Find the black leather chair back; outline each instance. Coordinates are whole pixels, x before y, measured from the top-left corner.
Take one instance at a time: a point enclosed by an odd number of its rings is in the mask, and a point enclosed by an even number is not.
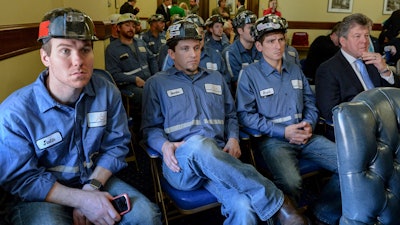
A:
[[[377,88],[360,93],[350,102],[340,104],[333,109],[335,133],[338,155],[339,172],[342,198],[342,216],[339,224],[375,224],[400,225],[400,131],[400,89],[394,88]]]

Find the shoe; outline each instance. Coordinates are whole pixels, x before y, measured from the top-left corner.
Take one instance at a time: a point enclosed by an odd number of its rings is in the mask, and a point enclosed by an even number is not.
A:
[[[306,225],[310,224],[309,220],[298,212],[289,198],[285,195],[283,204],[282,205],[280,209],[277,213],[277,217],[280,222],[281,225]]]

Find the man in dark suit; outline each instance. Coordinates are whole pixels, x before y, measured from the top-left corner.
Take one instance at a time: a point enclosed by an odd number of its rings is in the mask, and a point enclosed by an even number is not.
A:
[[[164,16],[166,24],[165,25],[164,30],[168,30],[167,29],[170,23],[170,17],[169,8],[168,8],[171,4],[171,0],[163,0],[163,3],[158,6],[156,10],[156,14],[162,14]]]
[[[351,101],[356,95],[365,90],[369,90],[368,83],[372,81],[372,87],[377,87],[392,86],[399,87],[400,83],[399,79],[389,69],[385,61],[379,53],[371,52],[368,51],[371,26],[372,22],[369,18],[362,14],[353,14],[344,18],[339,28],[338,34],[339,36],[339,42],[341,49],[332,58],[320,65],[316,73],[316,92],[317,106],[321,115],[328,123],[332,123],[332,108],[340,103]],[[367,71],[367,79],[363,79],[362,69],[356,62],[359,58],[363,61]],[[325,135],[332,140],[334,140],[334,134],[332,126]]]

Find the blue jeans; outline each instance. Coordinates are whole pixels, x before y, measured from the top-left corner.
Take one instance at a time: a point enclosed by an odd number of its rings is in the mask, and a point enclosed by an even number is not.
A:
[[[280,208],[283,203],[283,193],[269,180],[256,171],[254,167],[248,164],[244,164],[240,160],[233,157],[219,148],[214,140],[197,135],[191,137],[182,145],[176,150],[175,155],[178,161],[181,171],[176,173],[172,171],[163,163],[163,172],[164,176],[173,187],[182,190],[192,190],[203,186],[214,195],[222,205],[222,214],[227,217],[224,224],[246,225],[257,224],[258,219],[265,221],[272,217]]]
[[[10,223],[16,225],[69,225],[73,224],[73,218],[72,214],[73,208],[47,202],[28,202],[18,201],[10,211]],[[123,216],[121,220],[118,224],[123,225],[144,225],[161,225],[161,214],[157,206],[151,202],[142,194],[139,191],[117,178],[111,177],[105,185],[104,190],[109,192],[113,196],[125,193],[129,195],[131,203],[131,211]]]
[[[301,145],[292,144],[287,141],[282,139],[265,136],[252,140],[253,147],[257,154],[263,157],[267,169],[271,172],[275,184],[286,194],[299,201],[301,192],[302,180],[298,165],[298,158],[303,158],[314,162],[323,168],[334,173],[334,174],[324,189],[318,201],[319,207],[315,208],[316,212],[314,212],[318,219],[329,224],[335,224],[339,219],[341,213],[340,194],[339,180],[337,174],[337,156],[336,145],[325,137],[318,135],[313,135],[311,139],[305,144]],[[339,193],[339,198],[333,199],[329,193]],[[330,198],[325,200],[323,197]]]

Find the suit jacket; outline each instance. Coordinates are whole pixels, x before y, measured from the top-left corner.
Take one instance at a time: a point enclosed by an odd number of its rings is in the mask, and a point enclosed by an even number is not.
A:
[[[158,6],[156,10],[156,14],[162,14],[164,17],[166,22],[169,22],[170,20],[170,15],[168,7],[166,11],[163,4],[162,4]]]
[[[329,122],[333,122],[332,113],[333,107],[343,102],[349,102],[358,94],[365,90],[363,87],[355,72],[350,64],[343,55],[341,51],[338,51],[333,57],[321,64],[316,73],[316,94],[317,106],[320,112],[320,116],[327,120]],[[368,73],[375,87],[400,87],[400,81],[396,74],[394,77],[395,81],[394,85],[389,84],[386,80],[382,78],[374,65],[366,65]]]

